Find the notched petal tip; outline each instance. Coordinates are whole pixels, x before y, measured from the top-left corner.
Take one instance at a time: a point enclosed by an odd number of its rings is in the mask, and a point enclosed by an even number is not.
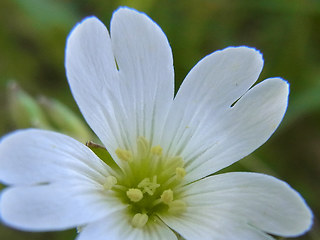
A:
[[[132,8],[130,8],[126,6],[122,6],[120,7],[115,11],[114,12],[112,18],[117,15],[137,15],[135,16],[140,15],[142,15],[147,17],[148,18],[150,17],[148,16],[144,13]]]
[[[304,215],[305,215],[304,219],[301,219],[301,225],[300,229],[297,229],[298,231],[292,235],[288,235],[288,237],[296,237],[301,236],[305,234],[312,229],[313,225],[314,218],[312,210],[310,208],[302,197],[300,196],[303,202],[304,206]]]
[[[279,77],[275,77],[271,78],[265,79],[271,82],[272,80],[273,84],[278,84],[278,88],[282,89],[284,93],[285,93],[289,94],[289,90],[290,86],[289,82],[284,79],[283,79]]]
[[[186,195],[185,199],[190,206],[200,206],[207,210],[210,217],[206,220],[214,224],[214,221],[224,222],[228,220],[243,219],[243,223],[239,222],[245,228],[250,226],[260,231],[277,236],[286,237],[297,237],[304,234],[311,228],[313,215],[309,207],[301,195],[287,183],[272,176],[258,173],[240,172],[232,172],[228,173],[214,175],[203,179],[186,186],[184,191]],[[220,211],[226,213],[217,218],[214,213],[219,214]],[[214,231],[214,229],[209,229],[209,231]]]
[[[275,234],[284,237],[298,237],[303,235],[309,231],[310,231],[313,225],[313,213],[303,197],[297,191],[287,184],[287,185],[295,194],[296,199],[292,198],[291,207],[296,211],[296,215],[292,217],[296,220],[291,220],[291,224],[292,224],[291,228],[285,229],[287,228],[283,227],[282,232]],[[290,205],[286,206],[290,208]],[[293,200],[295,200],[295,204],[294,202]],[[288,222],[290,222],[289,219]]]
[[[111,20],[111,31],[112,33],[112,28],[113,22],[134,22],[140,25],[141,25],[141,29],[147,28],[148,24],[152,23],[151,25],[152,27],[156,26],[156,28],[160,29],[160,32],[165,35],[159,25],[149,17],[146,13],[138,11],[138,10],[127,7],[119,7],[113,14]]]
[[[288,82],[287,81],[283,79],[278,77],[273,77],[275,78],[269,78],[258,84],[257,86],[259,85],[264,86],[265,90],[269,92],[275,96],[277,95],[279,98],[279,104],[281,101],[281,103],[286,105],[286,110],[288,103],[288,99],[290,90],[290,86]]]
[[[82,21],[77,24],[78,25],[94,24],[98,23],[100,24],[101,22],[96,16],[92,15],[93,16],[89,16],[85,17]]]
[[[77,23],[73,28],[69,34],[67,38],[67,42],[66,49],[68,49],[68,46],[75,36],[77,36],[79,33],[89,31],[92,29],[104,27],[102,28],[106,28],[105,26],[97,17],[93,16],[90,16],[85,18],[82,21]]]
[[[254,59],[258,63],[260,63],[262,69],[264,61],[263,58],[263,54],[258,50],[252,47],[246,46],[231,46],[224,49],[217,51],[224,52],[229,52],[230,54],[234,53],[235,54]]]
[[[266,175],[264,176],[275,182],[278,182],[277,186],[282,188],[277,190],[279,195],[283,197],[282,209],[278,205],[278,211],[283,215],[278,215],[278,219],[275,215],[275,221],[281,219],[283,220],[278,222],[278,231],[273,232],[268,230],[267,232],[283,237],[298,237],[303,235],[311,229],[313,224],[313,213],[312,211],[303,197],[300,193],[287,183],[283,181],[271,176]],[[252,173],[252,175],[262,175],[264,174]],[[276,185],[270,188],[275,190],[277,187]],[[287,82],[282,80],[283,84]],[[268,184],[265,185],[268,186]]]

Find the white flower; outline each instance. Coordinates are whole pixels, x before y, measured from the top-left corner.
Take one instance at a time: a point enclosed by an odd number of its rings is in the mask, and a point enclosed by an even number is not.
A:
[[[64,135],[48,131],[31,129],[17,131],[5,137],[0,145],[0,180],[10,186],[1,194],[1,214],[4,222],[15,228],[32,231],[50,231],[78,227],[82,229],[77,240],[132,239],[177,239],[176,232],[186,239],[213,239],[217,240],[250,239],[273,239],[269,234],[287,237],[300,235],[309,229],[312,222],[312,213],[300,195],[287,184],[273,177],[261,174],[240,172],[211,175],[249,154],[265,142],[281,122],[287,106],[288,84],[280,78],[268,79],[252,87],[262,70],[263,62],[261,54],[252,48],[244,47],[231,47],[214,53],[201,60],[190,72],[174,98],[174,74],[171,50],[165,35],[159,27],[144,14],[123,7],[114,13],[111,23],[111,37],[103,24],[94,17],[87,18],[75,27],[68,39],[65,62],[68,80],[74,97],[84,117],[119,166],[109,166],[101,160],[86,146]]]

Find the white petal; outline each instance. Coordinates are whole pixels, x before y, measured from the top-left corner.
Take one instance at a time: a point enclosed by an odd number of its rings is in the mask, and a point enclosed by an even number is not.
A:
[[[186,201],[189,207],[185,217],[175,226],[178,219],[169,220],[169,217],[163,219],[170,227],[179,232],[185,226],[191,225],[192,220],[204,218],[207,223],[203,228],[212,229],[212,234],[219,230],[218,225],[227,222],[242,224],[244,228],[252,227],[276,235],[287,237],[292,237],[300,235],[309,229],[312,223],[312,213],[301,196],[287,184],[273,177],[266,175],[254,173],[227,173],[209,177],[186,186],[185,186],[183,199]],[[225,232],[229,232],[227,226],[225,230]],[[238,232],[234,232],[235,236]]]
[[[241,239],[248,240],[274,240],[272,237],[265,233],[260,231],[252,226],[246,225],[246,223],[234,221],[232,218],[228,218],[228,214],[226,214],[208,208],[194,207],[195,208],[190,208],[184,213],[177,216],[160,215],[161,219],[171,228],[180,234],[184,239],[191,240],[196,239],[213,240],[237,240]]]
[[[16,131],[4,137],[0,144],[0,181],[9,184],[19,184],[26,185],[51,182],[63,182],[67,180],[80,179],[84,181],[102,183],[109,174],[109,167],[105,164],[88,148],[70,137],[60,134],[43,130],[28,129]]]
[[[106,240],[104,239],[113,240],[117,240],[121,239],[130,240],[130,239],[135,240],[137,239],[142,240],[164,240],[162,239],[171,240],[177,240],[177,238],[173,232],[164,223],[158,219],[154,219],[141,229],[132,227],[130,219],[127,214],[123,211],[119,211],[111,214],[105,218],[96,222],[90,224],[84,227],[77,239],[78,240]]]
[[[231,47],[220,51],[217,51],[201,60],[190,72],[182,84],[174,100],[174,103],[167,119],[166,130],[163,137],[163,142],[170,148],[170,152],[178,152],[182,150],[189,141],[192,136],[196,134],[201,128],[206,131],[208,130],[202,128],[212,128],[221,115],[228,110],[231,104],[245,93],[249,88],[257,79],[261,71],[263,64],[262,55],[254,49],[246,47]]]
[[[125,102],[125,110],[128,118],[127,120],[132,127],[133,132],[130,141],[135,143],[138,136],[143,136],[152,141],[157,141],[162,131],[164,120],[166,116],[174,95],[174,75],[172,54],[170,46],[165,35],[157,24],[144,14],[127,8],[121,8],[113,14],[111,25],[111,36],[113,49],[119,69],[121,90],[122,97]]]
[[[62,183],[48,184],[35,186],[13,187],[6,189],[1,196],[0,207],[2,219],[7,225],[18,229],[32,231],[42,231],[61,230],[71,228],[91,222],[104,217],[112,212],[125,207],[116,197],[104,193],[99,185],[95,184],[91,184],[81,181],[75,181],[72,183],[68,182]]]
[[[280,123],[283,117],[287,107],[289,89],[289,85],[284,81],[278,78],[265,80],[252,88],[238,100],[236,104],[225,112],[216,116],[212,112],[212,121],[209,117],[202,122],[193,137],[180,155],[186,160],[187,164],[186,169],[188,173],[186,177],[187,181],[192,181],[213,173],[239,160],[252,152],[268,140]]]
[[[67,41],[65,61],[66,72],[72,93],[82,113],[89,125],[109,150],[116,149],[118,145],[123,145],[123,140],[127,134],[121,128],[121,122],[124,118],[122,114],[122,102],[118,87],[119,83],[119,77],[113,53],[112,54],[111,42],[108,31],[104,25],[97,19],[93,17],[86,19],[75,27],[69,36]]]

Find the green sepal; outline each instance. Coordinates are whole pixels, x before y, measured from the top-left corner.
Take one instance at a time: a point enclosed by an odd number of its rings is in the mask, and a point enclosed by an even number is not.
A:
[[[117,164],[113,159],[105,147],[102,146],[91,141],[88,141],[86,144],[86,146],[90,148],[99,158],[114,170],[118,172],[121,172],[121,170],[119,166]]]

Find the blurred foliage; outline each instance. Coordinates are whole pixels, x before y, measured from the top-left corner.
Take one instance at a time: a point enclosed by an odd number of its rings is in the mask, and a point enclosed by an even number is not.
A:
[[[63,132],[73,135],[65,129],[59,119],[54,119],[45,112],[56,100],[45,100],[39,105],[38,95],[58,99],[58,111],[69,111],[71,119],[76,119],[80,114],[69,90],[65,75],[64,64],[64,51],[66,37],[74,25],[87,15],[95,15],[108,25],[113,11],[124,4],[146,13],[160,25],[168,37],[173,51],[176,74],[176,90],[190,69],[203,57],[215,50],[231,46],[245,45],[257,48],[264,54],[265,64],[260,80],[269,77],[280,76],[289,81],[291,86],[290,100],[287,114],[279,129],[267,143],[253,154],[228,169],[229,170],[247,170],[267,173],[278,177],[288,182],[303,195],[315,213],[315,223],[312,231],[296,239],[307,240],[320,240],[319,222],[320,210],[320,90],[320,36],[319,32],[320,20],[320,0],[314,0],[187,0],[111,0],[107,1],[95,0],[0,0],[0,100],[2,104],[0,110],[0,136],[21,126],[28,127],[14,120],[14,114],[30,114],[21,112],[12,112],[12,104],[17,104],[9,97],[18,92],[7,91],[9,82],[13,79],[22,87],[20,96],[26,100],[31,112],[42,116],[44,125],[48,121]],[[39,239],[74,239],[75,230],[55,233],[23,233],[0,225],[0,240]],[[80,120],[79,125],[83,126],[83,138],[92,136]],[[30,121],[30,127],[38,122]],[[70,118],[62,120],[67,124]]]
[[[45,96],[41,96],[36,99],[31,96],[19,87],[17,83],[11,81],[8,83],[7,94],[7,109],[13,125],[17,128],[28,128],[28,127],[45,129],[62,132],[73,137],[81,142],[85,142],[89,139],[95,139],[94,135],[82,119],[66,106],[57,100],[53,99],[49,99]]]

